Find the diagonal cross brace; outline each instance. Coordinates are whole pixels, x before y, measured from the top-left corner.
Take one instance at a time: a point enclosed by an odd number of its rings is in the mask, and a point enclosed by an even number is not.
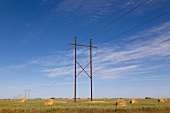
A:
[[[79,74],[77,74],[76,78],[82,71],[84,71],[91,79],[91,76],[87,73],[85,69],[90,63],[89,63],[83,68],[76,60],[77,64],[83,69],[79,72]]]

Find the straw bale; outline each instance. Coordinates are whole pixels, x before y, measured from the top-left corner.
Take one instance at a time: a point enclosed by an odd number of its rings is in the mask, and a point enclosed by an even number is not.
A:
[[[161,103],[165,102],[165,99],[163,98],[158,99],[158,102],[162,102]]]
[[[137,104],[137,101],[135,99],[131,99],[133,100],[130,100],[130,104]]]
[[[126,102],[122,99],[118,99],[116,103],[116,106],[126,106]]]
[[[19,99],[20,104],[21,103],[23,103],[27,100],[24,98],[23,98]]]
[[[44,101],[44,105],[53,105],[54,102],[53,99],[47,99]]]

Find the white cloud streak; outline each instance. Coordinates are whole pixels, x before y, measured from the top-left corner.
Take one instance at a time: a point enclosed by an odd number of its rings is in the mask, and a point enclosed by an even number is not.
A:
[[[107,0],[103,1],[99,0],[92,0],[94,1],[88,0],[63,0],[59,2],[53,10],[52,12],[54,13],[59,12],[66,12],[63,14],[67,14],[66,16],[74,15],[79,16],[85,16],[89,18],[94,20],[98,20],[100,18],[104,15],[112,12],[113,13],[119,11],[120,9],[126,9],[125,6],[124,2],[120,2],[112,0]],[[131,5],[133,4],[128,4],[128,6]]]
[[[121,13],[118,11],[123,11],[122,14],[132,9],[136,6],[140,4],[142,4],[141,6],[131,13],[131,15],[137,15],[148,12],[149,11],[158,7],[159,7],[159,4],[163,3],[167,0],[163,1],[156,1],[152,0],[146,1],[138,1],[130,0],[124,1],[106,0],[103,1],[99,0],[63,0],[56,4],[55,9],[54,7],[52,11],[53,13],[60,12],[64,12],[70,16],[70,15],[74,15],[74,14],[78,16],[88,15],[89,18],[96,19],[96,20],[100,18],[104,15],[112,13],[112,14],[117,15],[116,13]],[[46,3],[47,4],[52,1],[48,0],[43,0],[42,3]]]
[[[61,76],[67,75],[73,73],[73,71],[72,66],[68,66],[70,67],[62,67],[51,69],[47,69],[42,71],[50,74],[47,75],[52,78],[55,77],[59,76],[63,75]]]
[[[170,25],[170,23],[165,23],[165,24],[153,28],[138,34],[135,36],[133,37],[143,37],[143,35],[142,34],[154,34],[155,36],[149,40],[149,39],[143,41],[143,40],[137,43],[134,43],[130,45],[124,45],[126,49],[116,50],[117,49],[110,50],[106,50],[111,47],[107,47],[100,50],[99,55],[94,58],[94,67],[98,67],[95,71],[99,73],[105,73],[109,76],[105,77],[109,79],[111,78],[115,78],[112,76],[123,75],[127,75],[131,73],[143,73],[147,72],[151,70],[159,69],[159,68],[164,65],[160,62],[166,59],[164,58],[170,55],[170,49],[169,51],[170,45],[170,41],[169,34],[170,36],[169,28],[161,33],[157,32],[156,35],[155,34],[156,33],[152,31],[158,31],[159,29],[167,27],[167,25]],[[155,60],[160,63],[159,65],[161,64],[161,66],[154,66],[147,63],[151,63],[155,62]],[[113,69],[108,70],[110,71],[104,72],[109,69],[110,68],[107,67],[113,67]],[[128,74],[122,74],[122,72],[128,72]],[[117,67],[122,64],[122,68]],[[112,72],[112,75],[108,75],[110,74],[107,72]],[[151,66],[153,68],[149,68],[147,65]],[[124,65],[129,65],[126,67],[124,67]],[[134,68],[129,68],[128,66],[132,67]],[[116,71],[119,70],[119,72]],[[101,70],[106,70],[104,71]]]
[[[93,57],[93,69],[94,77],[96,77],[100,79],[115,79],[128,78],[128,77],[132,78],[136,78],[138,74],[150,73],[156,71],[156,70],[166,66],[167,67],[168,63],[164,65],[163,61],[167,60],[169,58],[170,54],[170,32],[169,28],[165,29],[163,29],[170,25],[170,21],[159,26],[154,27],[138,33],[135,36],[127,38],[130,39],[134,39],[138,37],[145,37],[144,39],[140,39],[139,41],[132,42],[129,44],[122,45],[125,47],[123,48],[120,46],[110,50],[111,46],[108,46],[104,48],[99,49],[99,50],[98,54]],[[44,57],[34,59],[25,64],[27,65],[26,66],[32,65],[43,66],[43,68],[41,68],[41,72],[45,74],[47,76],[51,78],[62,76],[72,75],[74,70],[73,54],[72,51],[69,52],[71,52],[66,55],[64,59],[56,65],[56,59],[58,60],[60,57],[57,55],[55,55]],[[90,54],[87,51],[80,56],[80,54],[78,55],[78,61],[84,68],[88,63],[89,59],[88,55]],[[77,72],[81,72],[81,68],[77,65],[78,68]],[[23,68],[21,67],[26,65],[20,65],[18,66],[12,66],[14,67],[18,67]],[[89,71],[89,66],[86,68],[88,73]],[[80,51],[77,53],[81,53],[82,50],[78,50]],[[54,66],[56,67],[52,68],[50,68]]]
[[[139,33],[132,37],[129,37],[129,39],[134,39],[134,37],[142,37],[147,36],[147,40],[142,40],[129,45],[130,44],[124,45],[126,49],[120,49],[118,46],[118,50],[116,49],[106,50],[111,47],[110,46],[99,50],[98,55],[93,58],[93,66],[94,76],[103,79],[117,79],[129,77],[132,75],[146,73],[152,72],[163,67],[162,66],[166,65],[160,62],[166,59],[164,58],[170,55],[170,49],[169,51],[170,45],[170,41],[169,34],[170,36],[169,28],[165,30],[160,30],[166,28],[170,23],[168,22],[156,27],[152,28]],[[49,72],[48,76],[53,77],[58,76],[57,73],[60,72],[59,76],[60,75],[64,75],[63,76],[74,73],[73,72],[73,62],[71,67],[71,65],[64,69],[64,67],[59,67],[53,70],[54,71],[46,70],[46,72]],[[85,56],[78,59],[80,60],[83,67],[89,62],[87,62],[88,60],[87,55],[83,55]],[[158,62],[158,64],[154,64],[154,62]],[[152,37],[150,40],[148,36]],[[88,68],[87,66],[87,72],[88,70],[89,66]],[[79,73],[80,69],[80,67],[78,71]],[[65,70],[67,71],[62,71]]]

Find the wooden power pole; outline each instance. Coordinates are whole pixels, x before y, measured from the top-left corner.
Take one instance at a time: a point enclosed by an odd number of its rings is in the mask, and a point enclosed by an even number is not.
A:
[[[91,102],[93,100],[93,96],[92,93],[93,95],[92,90],[93,92],[92,87],[92,48],[98,48],[94,46],[92,46],[92,39],[90,39],[90,46],[88,46],[81,44],[77,44],[76,40],[76,36],[74,39],[74,44],[70,44],[69,42],[69,45],[73,45],[75,50],[74,53],[75,51],[75,55],[74,62],[75,60],[74,64],[75,62],[74,71],[74,102],[76,102],[76,79],[79,74],[84,71],[89,77],[90,79],[90,83],[91,91],[90,89],[91,93]],[[78,63],[77,59],[77,55],[76,50],[77,52],[76,48],[77,50],[77,46],[82,46],[91,48],[90,49],[90,61],[84,68]],[[85,69],[90,63],[90,76]],[[76,67],[77,63],[82,69],[77,75],[77,71],[76,73],[77,69],[77,65]]]

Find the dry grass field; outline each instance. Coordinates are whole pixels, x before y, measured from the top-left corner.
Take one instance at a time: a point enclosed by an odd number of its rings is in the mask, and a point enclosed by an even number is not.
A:
[[[0,100],[0,113],[170,113],[170,100],[168,99],[164,102],[158,102],[158,99],[137,99],[135,100],[139,103],[135,104],[130,104],[130,100],[132,99],[124,99],[127,105],[125,106],[116,106],[116,103],[118,99],[96,99],[92,102],[88,100],[84,99],[79,99],[75,104],[72,99],[55,99],[53,105],[44,105],[44,100],[27,100],[26,102],[22,103],[21,103],[17,100]]]

